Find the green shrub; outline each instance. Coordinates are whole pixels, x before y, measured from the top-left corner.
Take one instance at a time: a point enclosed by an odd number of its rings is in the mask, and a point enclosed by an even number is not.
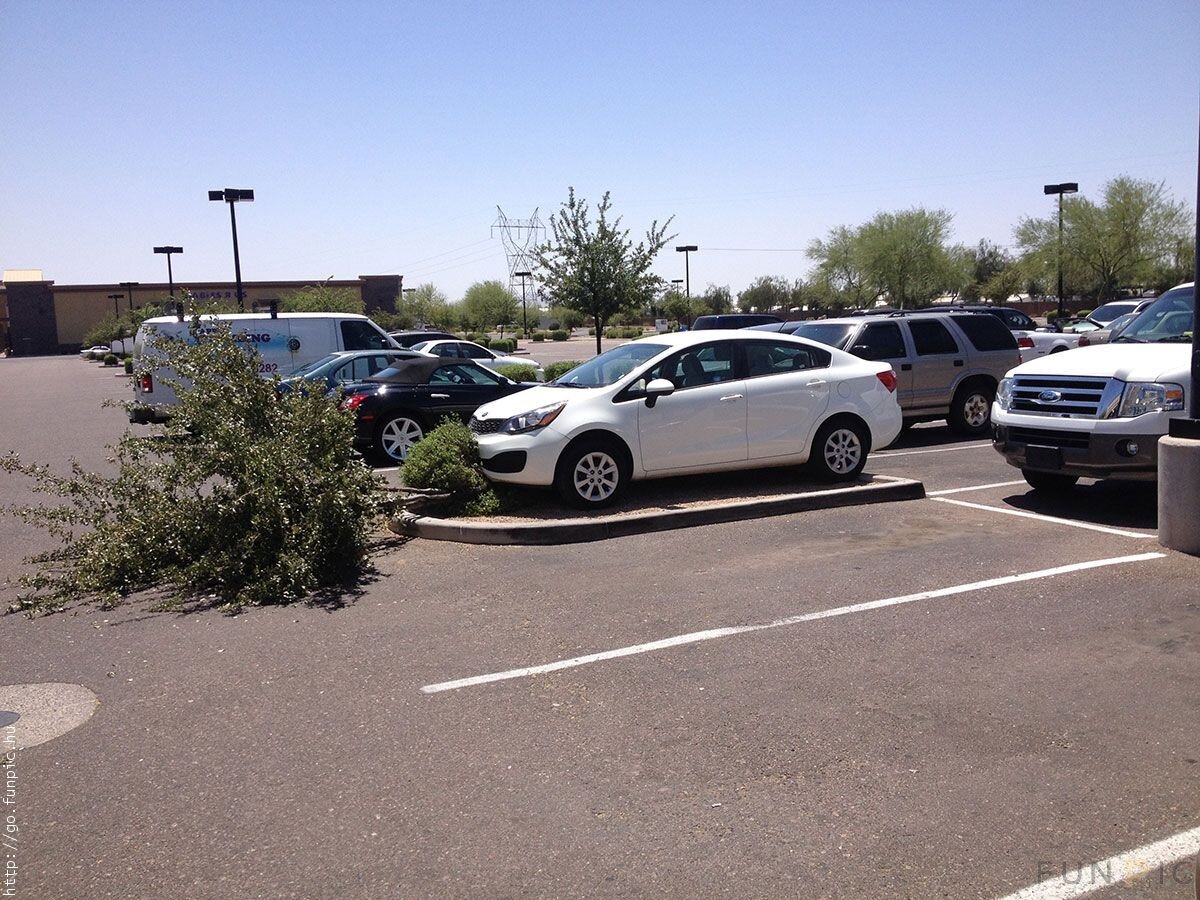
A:
[[[462,421],[446,419],[410,450],[402,471],[404,481],[409,487],[431,489],[448,493],[450,497],[446,504],[451,511],[458,511],[471,515],[489,515],[499,510],[499,500],[482,470],[475,436]]]
[[[596,334],[596,328],[592,327],[588,329],[588,335],[591,336],[595,336]]]
[[[58,475],[45,466],[22,463],[14,454],[0,459],[0,469],[32,478],[35,490],[58,501],[13,509],[29,524],[44,528],[61,541],[60,548],[29,560],[38,568],[20,581],[28,590],[13,607],[31,613],[51,611],[80,600],[110,606],[139,591],[158,588],[169,599],[221,604],[227,609],[295,601],[322,587],[336,588],[361,570],[366,560],[372,522],[383,501],[382,483],[353,453],[354,417],[317,392],[294,392],[278,397],[273,381],[258,377],[259,356],[240,350],[227,325],[189,345],[176,339],[155,342],[163,363],[188,383],[161,437],[128,430],[113,450],[116,474],[90,473],[74,462],[69,474]],[[193,319],[194,338],[201,320]]]
[[[531,339],[534,342],[544,342],[546,339],[546,333],[539,331],[532,334]]]
[[[552,320],[548,322],[548,329],[551,331],[557,331],[561,329],[561,323],[557,321]]]
[[[499,353],[509,353],[514,352],[517,348],[517,339],[498,339],[491,342],[489,348]]]
[[[124,370],[126,374],[132,375],[133,371],[133,361],[132,357],[126,357],[124,361]]]
[[[521,382],[537,382],[537,374],[536,367],[531,364],[506,364],[502,365],[492,366],[493,370],[503,375],[511,380]]]
[[[544,367],[544,376],[546,381],[551,381],[557,378],[576,367],[582,364],[580,361],[567,361],[555,362],[548,364]]]
[[[560,329],[552,331],[550,337],[555,341],[564,341],[569,340],[570,336],[569,332]]]
[[[1080,318],[1085,318],[1091,315],[1094,310],[1088,309],[1076,311],[1075,315]]]
[[[1048,322],[1052,322],[1058,318],[1058,312],[1055,308],[1046,313],[1046,317]]]
[[[119,361],[115,353],[108,353],[103,356],[103,364],[106,366],[116,366]]]

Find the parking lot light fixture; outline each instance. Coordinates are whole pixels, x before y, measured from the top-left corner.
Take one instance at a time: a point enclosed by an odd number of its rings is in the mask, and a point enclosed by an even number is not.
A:
[[[125,295],[121,293],[112,293],[106,296],[114,302],[114,316],[119,317],[119,300]]]
[[[121,282],[120,286],[126,290],[128,298],[128,307],[131,312],[133,310],[132,289],[141,283],[134,281],[130,281],[128,282]]]
[[[236,292],[239,311],[244,311],[244,299],[240,267],[240,260],[236,224],[235,204],[239,202],[252,202],[255,198],[253,189],[239,189],[227,188],[222,190],[209,190],[208,195],[209,201],[225,202],[229,204],[230,211],[235,268]]]
[[[676,252],[682,252],[685,256],[685,295],[690,298],[690,252],[694,252],[698,250],[698,246],[694,245],[681,245],[675,247]]]
[[[1058,194],[1058,231],[1057,264],[1058,323],[1061,328],[1061,320],[1064,314],[1064,298],[1063,253],[1063,195],[1078,193],[1078,183],[1044,184],[1044,195]]]
[[[171,260],[172,254],[182,253],[184,248],[176,246],[157,246],[152,249],[155,254],[165,254],[167,258],[168,272],[169,296],[174,299],[173,274]]]

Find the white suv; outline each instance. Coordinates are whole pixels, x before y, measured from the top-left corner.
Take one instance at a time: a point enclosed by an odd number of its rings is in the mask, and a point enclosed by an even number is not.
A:
[[[1168,420],[1185,415],[1187,393],[1192,389],[1190,373],[1194,286],[1188,283],[1166,293],[1140,314],[1114,342],[1097,347],[1044,357],[1016,367],[1001,381],[992,413],[995,449],[1020,470],[1035,489],[1068,490],[1080,477],[1155,480],[1157,476],[1157,443],[1168,431]]]
[[[492,480],[532,486],[554,486],[567,502],[587,509],[613,502],[630,480],[724,470],[808,463],[820,475],[833,480],[854,479],[863,470],[869,450],[889,445],[901,430],[902,416],[895,394],[897,378],[888,364],[864,361],[839,350],[787,335],[738,331],[665,334],[634,341],[597,356],[549,384],[486,404],[477,410],[470,424],[478,439],[483,468]]]

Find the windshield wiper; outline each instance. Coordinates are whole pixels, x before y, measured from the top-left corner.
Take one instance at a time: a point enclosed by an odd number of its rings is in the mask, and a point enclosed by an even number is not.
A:
[[[1127,342],[1146,343],[1143,339],[1136,338],[1131,336],[1120,335],[1110,343]]]
[[[592,386],[576,382],[562,382],[555,380],[548,383],[548,386],[553,386],[571,388],[589,388]]]
[[[1153,341],[1155,343],[1182,342],[1186,342],[1190,343],[1192,339],[1191,335],[1183,334],[1178,335],[1171,335],[1158,338]]]

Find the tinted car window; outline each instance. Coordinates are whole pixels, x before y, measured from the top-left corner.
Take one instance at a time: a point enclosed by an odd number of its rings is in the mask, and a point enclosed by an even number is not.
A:
[[[1010,329],[1023,330],[1032,330],[1036,327],[1036,323],[1027,315],[1019,311],[1006,309],[1000,311],[1005,323]]]
[[[808,369],[827,367],[832,357],[827,351],[787,342],[752,341],[744,344],[747,363],[747,373],[749,377],[777,374]]]
[[[817,323],[802,323],[792,332],[794,335],[831,346],[841,348],[850,332],[855,326],[847,324]]]
[[[459,363],[440,367],[433,372],[429,379],[429,384],[474,384],[494,386],[501,383],[499,377],[472,363]]]
[[[960,351],[953,337],[942,323],[936,319],[920,320],[911,320],[909,326],[917,355],[953,354]]]
[[[866,326],[860,336],[855,341],[850,351],[864,359],[875,360],[906,358],[907,353],[899,325],[893,322],[887,323],[874,323]]]
[[[494,358],[494,354],[482,347],[467,343],[458,345],[462,355],[468,358],[490,360]]]
[[[344,349],[349,350],[365,350],[386,349],[391,346],[385,336],[369,323],[361,320],[347,320],[340,323]]]
[[[690,348],[671,356],[647,372],[643,380],[647,383],[655,379],[664,378],[671,381],[678,390],[735,380],[733,360],[734,342],[723,343]]]
[[[1016,341],[1009,329],[993,316],[964,314],[951,316],[954,322],[967,336],[974,347],[981,352],[1012,349],[1016,349]]]

